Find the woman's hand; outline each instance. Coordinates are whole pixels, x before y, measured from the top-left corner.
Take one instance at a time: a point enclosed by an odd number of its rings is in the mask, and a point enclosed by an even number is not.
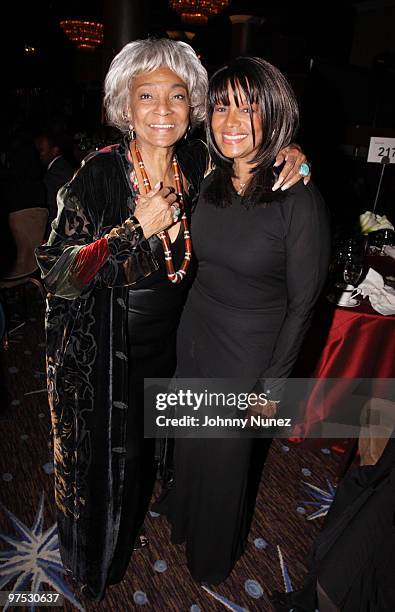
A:
[[[295,184],[302,179],[305,185],[311,180],[311,171],[307,176],[303,176],[299,171],[301,164],[307,163],[307,159],[300,147],[296,144],[291,144],[280,151],[277,156],[274,165],[275,167],[279,166],[285,162],[284,166],[276,182],[272,188],[274,191],[281,187],[281,190],[285,190]]]
[[[177,196],[171,188],[162,186],[162,183],[158,183],[149,193],[144,196],[139,196],[135,208],[134,215],[140,224],[146,239],[159,232],[166,229],[174,223],[173,216],[173,209],[170,207],[176,202]]]
[[[264,402],[259,402],[250,405],[247,411],[248,417],[266,417],[271,418],[275,416],[277,412],[278,407],[278,403],[273,401],[267,400],[262,401]]]

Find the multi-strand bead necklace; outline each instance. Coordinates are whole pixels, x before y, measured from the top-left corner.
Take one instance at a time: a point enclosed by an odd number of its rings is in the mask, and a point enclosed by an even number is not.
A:
[[[187,216],[185,210],[182,193],[181,176],[180,170],[176,155],[172,157],[172,166],[178,199],[178,203],[181,211],[181,222],[183,230],[184,244],[185,251],[183,261],[179,270],[175,271],[172,254],[170,237],[167,230],[160,231],[157,235],[161,242],[164,251],[167,276],[170,282],[177,284],[181,282],[186,275],[190,263],[192,251],[192,245]],[[151,186],[140,151],[135,142],[135,151],[143,181],[146,194],[151,190]]]

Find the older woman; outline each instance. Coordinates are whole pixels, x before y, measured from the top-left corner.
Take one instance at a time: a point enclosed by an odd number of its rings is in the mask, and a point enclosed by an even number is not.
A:
[[[177,373],[180,378],[218,379],[244,379],[254,385],[254,391],[264,392],[269,399],[253,410],[271,416],[275,414],[280,396],[281,380],[290,374],[309,322],[314,304],[324,284],[329,256],[328,214],[319,193],[311,183],[306,187],[298,184],[286,192],[273,192],[274,175],[271,167],[278,152],[293,139],[298,123],[298,108],[292,89],[280,71],[264,60],[256,58],[239,58],[213,75],[209,84],[207,129],[209,149],[216,168],[203,182],[192,226],[192,237],[198,265],[197,275],[188,296],[179,327],[177,345]],[[263,458],[267,448],[267,440],[254,441],[245,437],[223,439],[197,438],[177,439],[175,449],[175,486],[170,494],[168,514],[173,526],[173,541],[186,543],[188,566],[196,581],[217,584],[225,580],[246,547],[250,516],[252,456]]]
[[[58,215],[47,244],[37,252],[44,282],[49,292],[46,324],[48,383],[54,441],[55,475],[55,494],[62,561],[88,597],[99,600],[103,596],[106,586],[123,578],[147,508],[154,476],[154,450],[152,441],[143,439],[143,377],[167,377],[172,375],[175,365],[175,333],[192,274],[189,219],[207,164],[207,152],[203,143],[186,139],[189,130],[204,118],[207,75],[192,48],[184,43],[164,39],[136,41],[126,45],[114,59],[105,80],[105,104],[109,121],[125,134],[125,141],[88,157],[72,180],[58,194]],[[288,157],[280,184],[293,183],[301,178],[298,169],[305,156],[297,149],[286,149],[278,158],[279,163]]]

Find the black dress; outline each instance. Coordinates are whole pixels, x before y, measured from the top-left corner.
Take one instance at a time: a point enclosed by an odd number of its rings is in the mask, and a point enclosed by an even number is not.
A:
[[[246,207],[242,198],[234,194],[230,206],[222,208],[211,205],[205,196],[208,182],[216,178],[215,171],[202,185],[200,198],[192,220],[192,238],[198,265],[198,271],[181,318],[177,342],[177,376],[188,378],[248,378],[269,380],[289,376],[311,316],[313,307],[325,281],[329,255],[329,237],[327,211],[319,194],[311,183],[306,187],[300,183],[270,203]],[[172,538],[176,542],[186,541],[188,565],[194,580],[216,584],[225,579],[245,547],[250,521],[250,459],[256,448],[252,439],[189,439],[176,439],[175,460],[175,485],[171,495],[168,514],[173,526]],[[262,455],[268,443],[259,440]],[[270,390],[275,393],[275,384]]]
[[[156,473],[155,456],[155,440],[151,438],[144,439],[144,378],[169,378],[174,374],[176,363],[175,341],[177,328],[189,285],[190,269],[188,277],[181,283],[176,285],[169,282],[167,278],[163,248],[158,238],[154,237],[150,241],[151,250],[159,266],[158,270],[138,283],[136,287],[128,291],[128,354],[130,370],[129,387],[129,407],[127,424],[125,481],[123,499],[123,507],[117,544],[109,574],[109,583],[117,583],[123,578],[129,562],[134,543],[144,519],[152,493]],[[182,226],[172,246],[172,252],[175,269],[179,269],[184,255],[184,243]]]

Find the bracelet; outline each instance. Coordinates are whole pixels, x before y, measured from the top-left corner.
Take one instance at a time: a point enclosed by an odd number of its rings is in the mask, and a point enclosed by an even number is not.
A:
[[[137,230],[139,230],[142,234],[142,229],[141,225],[138,220],[135,216],[130,216],[124,223],[125,233],[128,239],[132,239],[132,234]]]
[[[140,228],[141,226],[140,222],[138,220],[135,216],[131,216],[126,220],[129,222],[131,222],[132,226],[132,231],[135,229]]]
[[[108,239],[110,238],[124,236],[127,240],[131,241],[136,231],[143,239],[144,237],[143,230],[140,223],[136,217],[132,216],[127,219],[121,226],[116,226],[107,234],[104,236]]]
[[[269,389],[265,391],[264,394],[265,395],[268,402],[272,402],[274,404],[279,404],[281,400],[273,400],[269,397],[271,393],[270,389]]]

